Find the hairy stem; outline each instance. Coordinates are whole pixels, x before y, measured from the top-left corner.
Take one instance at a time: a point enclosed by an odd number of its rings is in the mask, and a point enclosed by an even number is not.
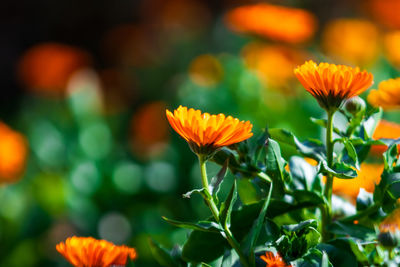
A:
[[[234,237],[232,233],[227,225],[221,225],[219,215],[219,211],[209,190],[209,186],[208,181],[206,170],[206,157],[203,155],[198,155],[201,173],[202,182],[205,193],[204,199],[211,211],[216,222],[222,226],[223,230],[222,236],[227,240],[231,247],[235,250],[239,257],[241,264],[245,267],[250,267],[250,266],[245,256],[241,250],[239,244]]]

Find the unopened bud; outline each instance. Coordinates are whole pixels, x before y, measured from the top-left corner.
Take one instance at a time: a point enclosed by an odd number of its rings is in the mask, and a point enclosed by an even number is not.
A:
[[[366,107],[365,101],[361,98],[357,96],[356,96],[349,99],[345,102],[344,108],[345,112],[349,115],[356,116],[365,111]]]
[[[398,233],[394,233],[390,231],[385,231],[387,232],[381,232],[378,236],[378,240],[381,245],[387,248],[392,248],[397,247],[397,246],[399,243]]]

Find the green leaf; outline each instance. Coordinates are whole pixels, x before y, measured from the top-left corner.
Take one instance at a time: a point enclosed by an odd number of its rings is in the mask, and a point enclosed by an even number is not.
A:
[[[183,247],[182,252],[182,257],[185,261],[194,262],[210,262],[218,258],[223,255],[225,249],[229,249],[229,245],[221,235],[216,233],[196,231],[193,231],[189,236]]]
[[[357,177],[357,172],[350,166],[342,162],[336,162],[334,163],[332,168],[328,167],[327,163],[326,161],[322,161],[320,165],[321,166],[321,170],[322,172],[331,174],[335,177],[337,178],[348,179],[352,179],[356,177]]]
[[[182,228],[207,232],[211,232],[218,233],[223,230],[220,225],[214,222],[210,221],[200,221],[197,223],[185,222],[169,219],[163,216],[162,218],[167,222],[175,226]]]
[[[316,205],[325,204],[324,198],[320,195],[319,194],[312,191],[298,190],[296,190],[292,193],[297,202],[305,203],[309,203],[313,205]]]
[[[317,176],[317,172],[316,167],[312,166],[301,157],[296,156],[292,156],[289,161],[290,171],[292,175],[293,178],[299,180],[302,184],[305,190],[311,190],[313,183]]]
[[[398,147],[396,143],[391,145],[383,155],[384,160],[385,170],[389,170],[389,171],[393,170],[393,166],[397,160],[398,151]]]
[[[161,266],[172,267],[178,267],[180,266],[167,251],[167,250],[163,248],[156,242],[150,238],[149,237],[149,242],[150,250],[154,258]]]
[[[251,258],[254,258],[254,248],[256,244],[256,242],[259,236],[260,232],[265,220],[266,214],[270,201],[271,195],[273,188],[273,183],[270,183],[270,186],[267,197],[266,197],[258,217],[249,233],[247,240],[245,242],[245,248],[244,250],[246,254],[250,255]]]
[[[266,166],[266,172],[269,177],[274,181],[274,184],[277,188],[277,192],[283,193],[286,186],[285,183],[291,181],[289,180],[290,176],[284,169],[286,162],[281,155],[279,144],[275,141],[271,139],[268,139],[267,151],[265,164]]]
[[[358,169],[360,168],[357,153],[355,148],[349,139],[348,140],[347,138],[343,140],[343,143],[346,149],[347,153],[349,157],[352,161],[352,165]]]
[[[356,204],[357,211],[361,211],[366,209],[374,203],[373,198],[373,194],[366,191],[365,190],[364,188],[360,188],[360,189],[359,193],[357,197]]]
[[[344,223],[337,221],[334,222],[327,226],[327,228],[330,232],[335,234],[339,236],[349,236],[361,239],[363,240],[372,241],[376,239],[376,234],[374,230],[366,227],[362,225],[350,223]]]
[[[212,178],[210,183],[209,188],[210,191],[213,196],[217,194],[219,190],[220,186],[220,185],[222,181],[226,175],[229,164],[229,158],[227,158],[224,163],[221,169],[220,170],[217,174],[217,175]]]
[[[277,128],[275,129],[269,129],[269,133],[272,139],[277,141],[282,144],[285,144],[294,148],[301,154],[304,156],[310,157],[319,161],[325,159],[325,146],[318,140],[311,140],[311,139],[301,142],[290,132],[286,130]]]
[[[289,232],[297,232],[306,228],[310,227],[317,228],[317,222],[315,219],[312,219],[308,220],[301,222],[297,224],[287,225],[282,226],[283,229]]]
[[[241,200],[243,204],[247,205],[256,203],[260,201],[260,194],[259,190],[257,190],[256,186],[251,179],[239,178],[237,179],[238,183],[238,192],[240,199]]]
[[[220,220],[221,222],[224,226],[225,227],[229,228],[231,224],[231,214],[234,202],[235,202],[237,197],[236,186],[236,179],[233,183],[232,187],[225,201],[221,204],[220,211]]]
[[[364,128],[364,132],[366,136],[365,140],[371,138],[374,132],[377,125],[381,119],[383,114],[381,107],[376,109],[371,112],[373,113],[369,115],[368,119],[363,122],[362,127]]]
[[[347,249],[338,248],[335,246],[330,244],[322,243],[317,246],[319,250],[324,251],[328,254],[329,260],[332,264],[334,266],[358,266],[357,262],[356,257],[352,254],[350,249],[345,250]]]

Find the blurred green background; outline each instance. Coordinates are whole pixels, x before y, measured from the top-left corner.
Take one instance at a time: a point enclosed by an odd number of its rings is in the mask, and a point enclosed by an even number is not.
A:
[[[307,40],[288,42],[272,36],[233,32],[226,14],[237,6],[257,3],[262,1],[233,0],[213,1],[190,0],[54,1],[47,0],[17,1],[5,0],[0,5],[0,67],[1,71],[0,132],[0,266],[70,266],[55,250],[55,245],[72,235],[89,236],[135,247],[139,256],[134,266],[158,266],[152,258],[148,245],[150,237],[169,248],[184,241],[188,233],[164,223],[161,216],[189,221],[208,216],[208,212],[200,197],[182,198],[182,194],[201,185],[196,158],[186,144],[169,126],[165,117],[165,108],[174,109],[180,105],[196,108],[208,113],[225,113],[253,123],[256,135],[266,126],[285,128],[294,132],[301,138],[321,136],[318,127],[312,124],[308,117],[321,117],[323,113],[314,99],[304,91],[293,75],[293,68],[309,59],[360,66],[374,73],[376,86],[379,81],[398,76],[400,38],[395,39],[400,23],[389,7],[379,7],[379,1],[314,1],[276,0],[269,3],[305,9],[316,21]],[[398,121],[396,112],[385,114],[389,120]],[[210,176],[216,174],[217,166],[209,165]],[[389,0],[395,6],[400,6],[399,1]]]

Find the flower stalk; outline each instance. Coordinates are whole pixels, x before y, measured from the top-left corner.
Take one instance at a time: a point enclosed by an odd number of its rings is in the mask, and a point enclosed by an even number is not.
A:
[[[227,225],[221,225],[219,211],[209,190],[208,177],[207,179],[206,165],[207,159],[206,155],[198,154],[198,157],[200,166],[202,183],[205,194],[202,195],[204,199],[212,213],[215,220],[221,226],[223,230],[222,234],[229,244],[235,250],[239,257],[241,264],[245,267],[251,267],[247,260],[241,249],[239,244],[235,238],[234,238],[232,233]]]
[[[324,190],[324,195],[327,201],[327,202],[322,213],[322,237],[325,242],[329,238],[329,234],[327,231],[327,225],[331,223],[332,217],[332,213],[331,204],[332,194],[333,182],[334,178],[332,174],[328,173],[326,176],[326,182]],[[333,119],[335,110],[328,110],[327,113],[328,117],[327,121],[326,134],[326,143],[327,163],[329,168],[333,168],[333,154],[334,142],[332,141],[333,127]]]

